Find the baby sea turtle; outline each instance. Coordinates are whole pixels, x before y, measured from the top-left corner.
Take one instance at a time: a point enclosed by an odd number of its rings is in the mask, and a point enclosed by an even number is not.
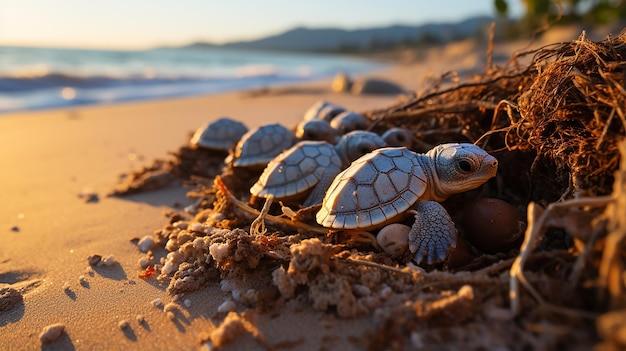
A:
[[[307,121],[316,119],[320,119],[318,117],[322,109],[330,105],[333,105],[329,102],[324,100],[318,100],[310,107],[306,110],[303,119],[303,121]]]
[[[349,111],[345,111],[335,116],[330,122],[330,126],[336,130],[340,134],[345,134],[351,131],[356,130],[364,130],[369,126],[369,121],[365,117],[360,114],[353,112]]]
[[[302,141],[279,155],[269,163],[257,182],[251,187],[250,192],[253,196],[264,197],[271,195],[278,199],[287,200],[303,197],[310,193],[302,205],[306,207],[320,203],[328,186],[339,172],[346,167],[353,161],[361,156],[386,145],[380,136],[372,132],[360,131],[356,131],[343,135],[336,146],[322,141]]]
[[[227,117],[222,117],[196,130],[190,141],[191,145],[204,148],[223,151],[227,151],[240,140],[243,135],[248,131],[248,128],[242,123]]]
[[[415,137],[410,130],[403,128],[396,128],[387,129],[381,136],[389,146],[396,147],[406,147],[411,149],[414,141]]]
[[[275,157],[284,150],[295,144],[297,140],[294,132],[279,124],[268,124],[249,131],[242,136],[235,146],[234,151],[225,161],[235,167],[262,168]]]
[[[325,227],[340,229],[376,229],[401,220],[407,214],[413,214],[416,219],[409,234],[409,248],[418,263],[424,260],[429,264],[443,260],[456,245],[456,228],[443,206],[439,203],[451,195],[473,189],[481,185],[496,174],[498,161],[476,145],[465,143],[450,143],[437,146],[424,154],[415,153],[404,147],[389,147],[376,150],[354,161],[348,168],[337,175],[324,196],[322,207],[316,216],[317,222]]]
[[[331,126],[326,120],[316,119],[310,120],[305,120],[301,122],[296,126],[296,130],[295,134],[298,139],[301,140],[326,141],[333,144],[337,143],[337,131],[331,127]]]

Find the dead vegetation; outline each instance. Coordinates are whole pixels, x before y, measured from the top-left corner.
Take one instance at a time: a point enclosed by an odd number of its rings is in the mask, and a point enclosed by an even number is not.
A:
[[[377,133],[398,126],[411,129],[420,141],[416,149],[453,141],[477,143],[500,160],[497,178],[484,186],[477,195],[505,199],[528,219],[522,248],[489,255],[470,248],[474,254],[472,261],[454,270],[447,265],[419,268],[402,258],[394,260],[379,252],[366,233],[355,236],[327,232],[315,224],[307,210],[284,216],[278,207],[254,208],[240,200],[248,191],[229,170],[216,169],[207,179],[195,178],[193,196],[199,198],[194,217],[180,214],[158,233],[158,240],[171,254],[157,265],[173,293],[196,289],[208,281],[236,281],[238,302],[260,310],[300,296],[314,308],[348,318],[373,314],[376,326],[363,341],[369,349],[407,349],[439,346],[451,349],[495,348],[518,349],[578,349],[617,350],[626,348],[626,156],[626,34],[592,43],[583,33],[575,40],[515,54],[504,67],[489,64],[485,71],[453,86],[437,84],[387,109],[365,112]],[[451,198],[448,208],[462,207],[463,197]],[[266,289],[244,285],[254,280]],[[453,73],[442,76],[441,84]]]

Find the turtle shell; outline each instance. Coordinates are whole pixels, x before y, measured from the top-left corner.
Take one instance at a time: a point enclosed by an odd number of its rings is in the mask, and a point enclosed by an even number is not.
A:
[[[233,167],[263,167],[284,150],[289,148],[295,144],[297,140],[294,132],[279,124],[267,124],[255,129],[251,130],[244,134],[235,147],[234,153],[231,159]]]
[[[353,112],[349,111],[345,111],[335,116],[330,122],[330,126],[335,129],[341,134],[345,134],[351,131],[358,130],[364,130],[369,126],[369,121],[363,115]]]
[[[248,128],[242,123],[226,117],[223,117],[196,130],[190,141],[190,145],[216,150],[227,151],[240,140],[243,135],[248,131]]]
[[[278,198],[286,198],[305,193],[307,191],[312,189],[319,181],[327,169],[331,167],[336,168],[338,172],[342,167],[342,163],[334,147],[330,144],[326,142],[314,141],[302,141],[279,155],[268,164],[258,181],[254,184],[250,190],[250,194],[260,197],[266,197],[271,194]]]
[[[316,217],[317,222],[325,227],[344,229],[352,229],[356,228],[371,229],[380,227],[396,219],[408,210],[425,192],[427,188],[427,177],[418,160],[418,155],[404,147],[395,148],[388,147],[376,150],[356,160],[345,170],[336,176],[325,195],[322,206]]]

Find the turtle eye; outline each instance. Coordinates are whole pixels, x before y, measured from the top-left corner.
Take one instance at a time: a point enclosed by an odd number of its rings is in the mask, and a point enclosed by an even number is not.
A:
[[[460,160],[458,163],[458,168],[462,171],[466,173],[468,173],[472,172],[473,168],[470,162],[466,160]]]

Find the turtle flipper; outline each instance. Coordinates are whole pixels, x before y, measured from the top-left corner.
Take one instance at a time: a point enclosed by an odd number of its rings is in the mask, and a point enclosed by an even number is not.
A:
[[[303,207],[307,207],[318,204],[321,204],[326,192],[336,176],[341,172],[341,169],[337,167],[332,163],[327,167],[326,167],[317,184],[313,189],[307,198],[303,203]]]
[[[444,260],[449,253],[451,249],[456,247],[456,243],[457,231],[452,220],[442,205],[434,201],[419,201],[415,210],[410,211],[415,217],[415,221],[409,234],[409,248],[412,253],[415,253],[415,259],[418,264],[424,260],[430,265]]]

